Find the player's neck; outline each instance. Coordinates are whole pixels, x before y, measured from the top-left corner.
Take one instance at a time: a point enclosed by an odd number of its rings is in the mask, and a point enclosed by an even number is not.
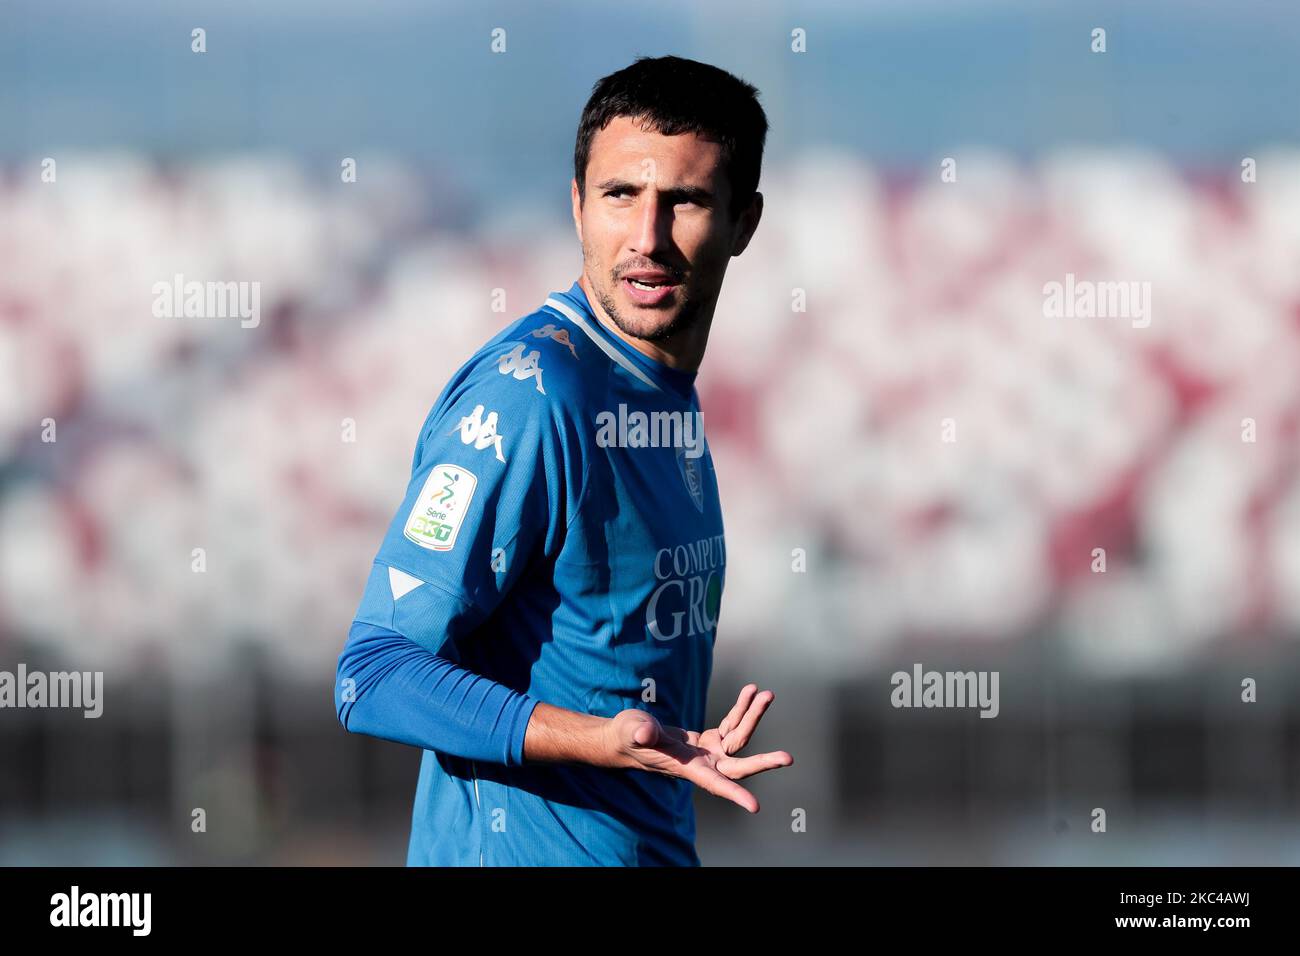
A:
[[[626,334],[605,312],[590,287],[584,274],[577,279],[585,294],[593,314],[603,326],[630,346],[644,355],[680,371],[689,372],[698,371],[704,355],[713,315],[713,305],[709,304],[703,314],[699,315],[689,328],[667,339],[656,341],[650,341]]]

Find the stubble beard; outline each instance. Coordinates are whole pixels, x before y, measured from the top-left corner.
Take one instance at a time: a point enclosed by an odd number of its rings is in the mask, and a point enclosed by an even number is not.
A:
[[[621,314],[612,293],[604,289],[597,288],[597,299],[605,312],[615,324],[625,335],[645,341],[658,343],[684,332],[694,325],[699,315],[699,303],[687,297],[680,287],[676,293],[683,300],[677,312],[669,322],[657,328],[648,330],[633,323]],[[622,280],[614,279],[616,283]]]

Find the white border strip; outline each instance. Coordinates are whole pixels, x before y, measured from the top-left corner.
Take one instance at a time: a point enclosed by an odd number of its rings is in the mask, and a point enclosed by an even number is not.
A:
[[[631,373],[639,380],[661,392],[663,390],[641,370],[634,365],[614,347],[608,343],[593,330],[580,314],[563,302],[553,297],[548,297],[544,304],[556,310],[576,325],[611,359]]]

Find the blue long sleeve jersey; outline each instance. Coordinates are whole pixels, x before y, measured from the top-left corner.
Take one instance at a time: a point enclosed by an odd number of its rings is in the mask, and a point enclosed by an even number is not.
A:
[[[528,720],[537,700],[472,672],[395,631],[361,621],[354,621],[338,669],[341,679],[351,681],[339,694],[339,716],[347,730],[382,737],[426,749],[437,749],[469,759],[517,765],[523,763],[523,746]]]
[[[679,371],[640,354],[595,318],[579,283],[489,339],[458,371],[437,398],[421,429],[406,494],[380,546],[338,665],[335,693],[339,717],[345,728],[423,748],[406,862],[417,865],[698,865],[691,783],[653,773],[523,760],[527,722],[538,701],[605,717],[638,706],[670,726],[702,729],[725,571],[725,549],[717,486],[691,372]]]

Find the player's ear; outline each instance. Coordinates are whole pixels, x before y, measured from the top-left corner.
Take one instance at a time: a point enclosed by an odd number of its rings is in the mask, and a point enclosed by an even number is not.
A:
[[[731,255],[738,256],[746,249],[757,227],[763,211],[763,196],[761,192],[756,192],[750,203],[741,214],[738,221],[736,237]]]
[[[582,241],[581,212],[581,207],[582,199],[578,187],[576,178],[571,180],[571,195],[572,213],[580,245]]]

